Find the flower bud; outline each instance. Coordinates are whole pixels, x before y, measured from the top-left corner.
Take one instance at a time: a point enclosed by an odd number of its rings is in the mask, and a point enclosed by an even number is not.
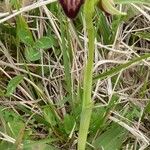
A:
[[[81,6],[84,2],[84,0],[59,0],[60,3],[64,11],[67,16],[68,17],[72,19],[74,19],[77,15],[79,11]]]

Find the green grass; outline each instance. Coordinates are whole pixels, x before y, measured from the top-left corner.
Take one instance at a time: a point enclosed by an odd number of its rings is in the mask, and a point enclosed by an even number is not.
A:
[[[5,1],[0,2],[0,149],[10,150],[80,150],[149,150],[150,134],[149,120],[150,118],[150,97],[149,74],[150,42],[149,12],[150,0],[114,0],[116,8],[106,4],[104,9],[115,15],[107,15],[97,7],[97,0],[86,0],[77,17],[73,20],[68,19],[65,15],[59,3],[55,1],[50,2],[46,1],[37,3],[29,2],[28,6],[21,4],[19,0],[10,1],[10,7],[3,2]],[[14,19],[8,16],[13,16],[11,12],[16,13]],[[107,4],[105,0],[100,1]],[[20,13],[13,11],[17,9]],[[122,14],[123,11],[126,15]]]

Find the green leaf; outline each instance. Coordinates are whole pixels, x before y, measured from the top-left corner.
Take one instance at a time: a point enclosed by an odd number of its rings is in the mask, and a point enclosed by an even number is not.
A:
[[[0,89],[0,96],[5,96],[5,91]]]
[[[9,136],[16,139],[16,145],[13,146],[17,146],[17,143],[21,143],[22,139],[28,139],[30,136],[32,132],[29,127],[28,130],[25,131],[24,129],[25,125],[23,121],[23,120],[22,116],[21,116],[10,109],[5,110],[5,108],[4,107],[0,107],[0,116],[2,124],[1,127],[1,132],[6,132],[8,135]],[[0,150],[1,148],[1,143],[0,145]],[[24,132],[21,132],[22,131]]]
[[[144,39],[148,41],[150,41],[150,32],[136,32],[134,35],[138,36],[139,38]]]
[[[34,47],[38,49],[46,49],[51,48],[54,44],[55,46],[55,42],[53,38],[46,36],[41,38],[35,42]]]
[[[133,59],[126,63],[116,66],[116,67],[104,72],[105,73],[102,73],[94,77],[94,80],[96,80],[100,79],[101,80],[106,78],[110,76],[112,76],[118,73],[122,70],[124,70],[132,66],[133,64],[141,62],[143,59],[146,59],[150,57],[150,54],[149,53],[142,55],[143,56],[133,58]]]
[[[149,99],[148,103],[145,108],[144,111],[145,114],[149,114],[150,112],[150,101]]]
[[[116,105],[118,102],[119,98],[117,94],[113,94],[109,103],[107,106],[107,111],[109,114],[109,111],[113,109]]]
[[[23,79],[23,76],[22,75],[18,75],[16,76],[10,80],[7,87],[7,91],[5,95],[6,96],[11,96],[12,93],[13,95],[13,93],[17,87]]]
[[[34,41],[33,40],[29,34],[28,30],[25,28],[20,28],[18,31],[18,36],[21,41],[25,44],[29,46],[33,44]]]
[[[100,31],[103,38],[103,41],[105,45],[109,45],[110,43],[111,36],[112,36],[110,28],[106,19],[106,18],[102,12],[99,13],[98,22],[98,28]]]
[[[71,134],[70,133],[72,130],[75,123],[75,121],[74,117],[68,114],[66,114],[64,118],[64,127],[67,134]]]
[[[116,150],[120,149],[123,142],[126,137],[126,134],[129,132],[122,127],[115,123],[114,123],[110,126],[112,127],[108,129],[96,139],[93,145],[94,145],[96,149],[100,149],[101,148],[105,150]]]
[[[97,132],[97,130],[101,129],[99,128],[103,126],[104,119],[106,111],[106,108],[102,107],[101,108],[97,108],[93,109],[93,110],[90,123],[90,130],[88,131],[93,132],[95,132],[93,133]]]
[[[111,43],[115,43],[114,42],[118,29],[118,27],[122,24],[123,20],[124,17],[123,17],[119,15],[115,15],[117,16],[113,16],[111,27],[112,36],[111,37]],[[128,16],[127,14],[126,17]]]
[[[41,54],[40,51],[34,48],[30,47],[29,47],[25,49],[25,56],[28,61],[36,61],[40,59],[41,58]]]
[[[55,126],[57,123],[55,116],[55,115],[52,111],[50,107],[45,107],[43,111],[44,117],[46,121],[50,123],[51,126]]]
[[[1,142],[0,143],[0,149],[2,150],[14,150],[16,148],[13,149],[14,145],[13,144],[8,142],[3,141]]]
[[[11,6],[11,8],[13,8],[14,10],[14,8],[19,10],[19,9],[21,6],[21,4],[19,0],[10,0],[9,2]]]
[[[19,16],[18,20],[17,21],[17,35],[18,37],[21,41],[22,42],[28,46],[30,46],[34,44],[33,36],[32,35],[31,31],[30,31],[27,23],[24,18]]]
[[[27,140],[29,141],[24,141],[23,146],[23,150],[36,150],[34,149],[41,150],[59,150],[53,146],[48,143],[50,143],[54,141],[56,141],[56,139],[52,138],[54,139],[49,139],[51,138],[42,140],[35,141],[31,141]]]

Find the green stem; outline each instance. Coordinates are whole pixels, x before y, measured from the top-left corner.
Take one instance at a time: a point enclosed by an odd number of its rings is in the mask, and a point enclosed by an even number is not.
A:
[[[86,24],[87,32],[89,41],[88,42],[88,58],[84,74],[84,81],[83,86],[84,90],[83,95],[82,109],[81,116],[79,133],[78,142],[78,150],[85,150],[87,137],[89,127],[92,111],[93,104],[91,99],[92,87],[92,72],[93,68],[94,50],[94,42],[95,38],[93,22],[93,18],[94,8],[96,1],[92,0],[86,0],[84,6],[84,13]]]

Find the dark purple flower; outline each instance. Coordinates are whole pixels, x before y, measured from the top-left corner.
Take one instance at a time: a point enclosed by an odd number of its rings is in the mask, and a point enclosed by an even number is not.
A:
[[[84,2],[84,0],[59,0],[60,3],[65,13],[69,18],[74,19],[77,15],[79,11],[81,6]]]

